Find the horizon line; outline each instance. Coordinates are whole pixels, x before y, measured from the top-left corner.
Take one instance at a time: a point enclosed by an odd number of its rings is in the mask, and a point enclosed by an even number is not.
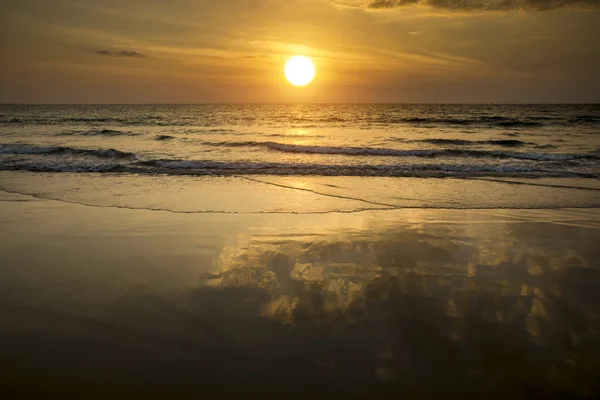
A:
[[[475,102],[471,103],[459,102],[206,102],[158,103],[64,103],[50,103],[6,102],[0,102],[0,106],[91,106],[107,106],[111,105],[118,106],[142,106],[159,105],[163,106],[168,105],[600,105],[600,102],[546,102],[548,103],[533,102],[529,103],[525,102]]]

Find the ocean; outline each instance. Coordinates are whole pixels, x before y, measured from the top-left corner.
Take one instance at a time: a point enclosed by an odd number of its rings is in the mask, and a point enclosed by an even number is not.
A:
[[[270,175],[452,177],[600,178],[600,105],[461,105],[291,104],[278,105],[0,105],[0,170],[188,175]]]

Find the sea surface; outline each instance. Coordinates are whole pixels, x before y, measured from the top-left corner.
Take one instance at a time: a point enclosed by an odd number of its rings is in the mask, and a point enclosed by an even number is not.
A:
[[[455,177],[600,178],[600,105],[399,105],[315,104],[306,105],[0,105],[0,170],[155,174],[224,175],[394,176],[411,177]]]

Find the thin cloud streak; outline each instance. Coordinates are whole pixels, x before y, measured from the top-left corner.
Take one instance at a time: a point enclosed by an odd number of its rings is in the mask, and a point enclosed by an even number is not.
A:
[[[367,4],[367,8],[375,10],[397,8],[411,6],[423,6],[437,10],[463,12],[509,11],[546,11],[560,9],[589,9],[600,10],[600,0],[572,0],[570,1],[560,0],[458,0],[375,0]]]
[[[98,50],[96,53],[97,54],[110,57],[136,58],[152,58],[151,56],[141,53],[134,51],[121,50],[115,51]]]

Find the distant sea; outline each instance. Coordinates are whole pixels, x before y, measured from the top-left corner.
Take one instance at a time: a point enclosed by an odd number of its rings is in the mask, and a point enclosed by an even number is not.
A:
[[[419,105],[333,104],[291,105],[0,105],[0,170],[154,174],[225,175],[397,176],[412,177],[555,177],[600,178],[600,105]]]

